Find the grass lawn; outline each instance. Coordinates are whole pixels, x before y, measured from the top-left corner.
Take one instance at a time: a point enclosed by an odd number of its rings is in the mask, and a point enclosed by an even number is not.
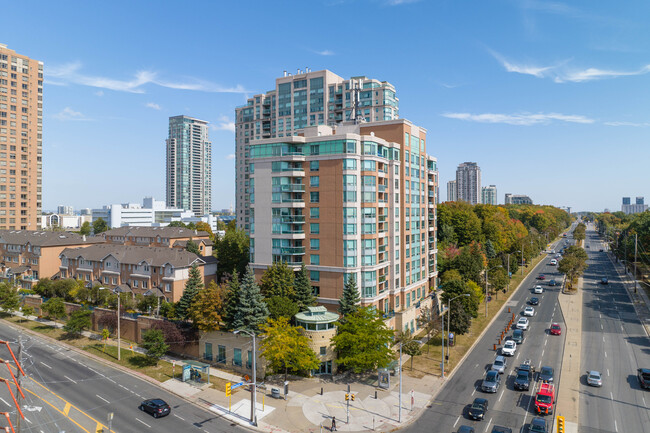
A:
[[[532,264],[525,268],[523,277],[520,273],[513,275],[510,284],[510,290],[507,294],[500,293],[488,303],[488,317],[485,317],[485,308],[483,303],[479,309],[479,317],[473,319],[468,334],[455,336],[455,346],[451,347],[449,360],[445,365],[445,374],[451,372],[481,333],[495,314],[507,301],[511,295],[521,282],[546,255],[543,253],[532,260]],[[413,359],[413,370],[410,369],[411,361],[405,362],[403,366],[404,373],[412,377],[420,378],[426,375],[441,375],[441,362],[442,358],[441,347],[441,336],[439,332],[422,348],[423,354]],[[513,313],[508,313],[506,308],[500,315],[498,322],[502,322],[504,329]],[[493,344],[498,344],[499,335],[492,335],[486,334],[485,338]]]

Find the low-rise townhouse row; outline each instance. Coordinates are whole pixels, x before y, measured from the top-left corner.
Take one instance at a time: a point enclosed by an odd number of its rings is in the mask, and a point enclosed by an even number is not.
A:
[[[151,247],[126,245],[101,244],[82,248],[68,248],[63,250],[59,256],[60,262],[60,278],[76,278],[92,284],[98,284],[116,291],[163,296],[169,302],[177,302],[181,297],[192,266],[197,266],[206,285],[216,279],[217,261],[213,256],[202,257],[178,248]]]
[[[190,239],[196,242],[202,241],[210,243],[210,252],[202,255],[211,255],[211,245],[209,233],[202,231],[193,230],[181,227],[159,227],[137,226],[131,226],[112,229],[102,233],[101,235],[107,243],[122,245],[129,245],[159,247],[165,247],[169,248],[173,247],[176,242],[188,242]]]

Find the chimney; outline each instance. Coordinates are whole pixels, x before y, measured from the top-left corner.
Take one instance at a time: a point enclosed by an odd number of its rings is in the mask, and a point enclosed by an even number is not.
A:
[[[283,72],[283,76],[286,77],[287,77],[287,72],[285,69]]]

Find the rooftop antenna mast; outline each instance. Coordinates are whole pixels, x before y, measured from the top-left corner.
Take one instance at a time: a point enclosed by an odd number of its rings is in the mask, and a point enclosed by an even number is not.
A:
[[[353,85],[353,91],[354,103],[350,118],[355,124],[359,124],[365,122],[365,118],[362,116],[360,108],[360,82],[355,81]]]

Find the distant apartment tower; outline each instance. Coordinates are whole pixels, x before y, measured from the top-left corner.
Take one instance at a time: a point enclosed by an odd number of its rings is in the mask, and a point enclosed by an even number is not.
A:
[[[520,195],[516,194],[506,193],[505,196],[505,204],[533,204],[532,200],[529,196],[525,195]]]
[[[481,183],[481,171],[476,162],[464,162],[458,166],[456,173],[456,178],[457,200],[467,202],[474,205],[480,203]]]
[[[482,187],[481,192],[481,203],[484,204],[497,205],[497,189],[495,185],[491,185],[486,187]]]
[[[169,118],[169,134],[166,143],[166,203],[167,207],[194,211],[196,215],[201,216],[209,214],[211,210],[211,143],[208,137],[208,122],[182,115]]]
[[[8,49],[6,45],[0,43],[0,165],[9,167],[5,176],[4,169],[0,181],[0,229],[36,230],[40,228],[40,215],[42,211],[42,130],[43,108],[43,63]]]
[[[458,197],[457,196],[457,185],[456,180],[452,180],[447,182],[447,201],[453,202],[457,201]]]
[[[398,119],[398,101],[394,86],[387,82],[360,76],[345,79],[328,70],[312,71],[308,68],[293,75],[285,71],[283,76],[276,79],[275,88],[263,94],[255,95],[248,100],[246,105],[236,108],[235,112],[236,124],[236,161],[235,165],[236,177],[236,219],[238,227],[250,230],[250,210],[248,206],[250,190],[250,143],[254,140],[260,140],[295,136],[305,127],[321,125],[333,125],[356,118],[360,121],[371,122]]]
[[[645,212],[649,206],[644,204],[644,196],[637,196],[634,204],[631,203],[630,197],[624,197],[622,202],[621,211],[627,214],[633,214]]]
[[[60,205],[58,206],[57,207],[57,214],[62,215],[72,215],[73,213],[73,207],[71,206],[64,205]]]
[[[362,305],[375,307],[394,329],[416,331],[420,308],[431,305],[430,291],[437,287],[436,250],[436,189],[438,180],[437,161],[426,154],[426,130],[403,119],[358,124],[348,123],[333,128],[325,125],[304,128],[303,135],[251,141],[250,148],[249,214],[251,264],[258,276],[269,266],[276,262],[285,262],[296,269],[304,262],[307,267],[318,302],[331,310],[336,310],[346,281],[353,276],[357,280]]]

